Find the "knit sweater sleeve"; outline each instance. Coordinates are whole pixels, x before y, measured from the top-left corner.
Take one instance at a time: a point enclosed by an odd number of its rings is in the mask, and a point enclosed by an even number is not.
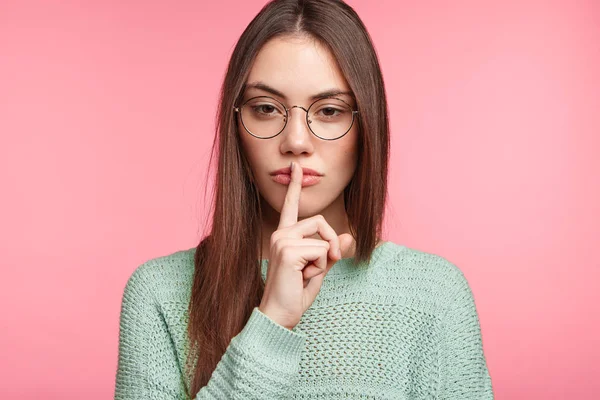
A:
[[[444,336],[441,344],[442,354],[440,391],[437,398],[441,400],[494,400],[491,380],[483,350],[482,338],[479,320],[472,291],[463,273],[455,267],[450,298],[450,304],[444,318]]]
[[[125,287],[121,306],[118,365],[116,379],[115,400],[185,399],[185,382],[174,344],[162,314],[160,304],[156,299],[152,273],[145,268],[138,268],[130,277]],[[289,330],[275,322],[255,308],[241,332],[231,340],[230,344],[213,372],[208,384],[197,393],[195,399],[277,399],[286,398],[298,375],[301,355],[307,337],[302,332]]]
[[[276,323],[255,307],[249,319],[241,332],[231,340],[230,344],[213,373],[207,385],[199,391],[196,400],[207,399],[277,399],[288,398],[299,372],[300,361],[306,338],[305,334],[299,332],[291,331]]]

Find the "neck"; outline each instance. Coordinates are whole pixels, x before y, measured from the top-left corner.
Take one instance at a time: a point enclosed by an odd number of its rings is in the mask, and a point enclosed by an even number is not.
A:
[[[330,226],[333,228],[337,235],[345,233],[350,233],[349,225],[344,203],[343,192],[339,197],[325,209],[318,213],[322,215]],[[263,211],[262,230],[263,241],[262,244],[262,259],[270,259],[270,239],[272,234],[276,231],[279,224],[280,213],[275,210],[261,197],[261,207]],[[309,238],[321,239],[318,233],[308,237]],[[298,221],[311,217],[309,216],[301,217],[299,214]]]

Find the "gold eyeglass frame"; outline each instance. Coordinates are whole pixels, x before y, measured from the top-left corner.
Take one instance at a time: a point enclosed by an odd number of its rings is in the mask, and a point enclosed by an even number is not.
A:
[[[300,108],[306,112],[306,122],[312,134],[322,140],[332,141],[340,139],[348,133],[353,127],[355,119],[355,115],[360,112],[357,110],[353,110],[351,106],[345,101],[334,96],[318,98],[308,107],[308,109],[298,105],[293,105],[292,107],[288,108],[280,101],[270,96],[254,96],[246,101],[239,107],[235,106],[233,107],[234,111],[240,115],[240,119],[245,130],[251,135],[259,139],[270,139],[277,136],[286,129],[289,118],[289,111],[294,108]],[[313,131],[310,125],[312,121],[309,120],[309,112],[313,105],[320,101],[331,98],[345,103],[352,112],[352,120],[348,130],[338,137],[331,139],[321,137]],[[282,106],[286,113],[284,117],[284,125],[280,131],[274,135],[267,137],[259,137],[252,133],[246,126],[243,120],[241,110],[248,102],[258,98],[267,98],[274,101]]]

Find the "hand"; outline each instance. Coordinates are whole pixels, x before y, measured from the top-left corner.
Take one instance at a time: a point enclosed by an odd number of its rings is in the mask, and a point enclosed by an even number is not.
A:
[[[270,242],[270,257],[264,293],[258,309],[277,323],[289,329],[297,325],[305,311],[311,306],[320,290],[324,277],[337,261],[347,256],[353,251],[355,242],[352,235],[345,233],[339,236],[320,214],[298,222],[298,211],[303,173],[300,165],[293,163],[290,182],[281,212],[278,229],[272,234]],[[322,239],[306,238],[315,235],[317,232]]]

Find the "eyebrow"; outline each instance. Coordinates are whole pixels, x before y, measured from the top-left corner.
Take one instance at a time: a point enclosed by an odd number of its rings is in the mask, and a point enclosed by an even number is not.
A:
[[[287,100],[287,97],[280,91],[260,81],[258,81],[245,85],[245,89],[253,88],[265,91],[282,98],[283,99]],[[309,99],[313,101],[320,98],[327,97],[342,95],[347,95],[354,98],[354,95],[352,91],[344,91],[336,88],[332,88],[313,95]]]

